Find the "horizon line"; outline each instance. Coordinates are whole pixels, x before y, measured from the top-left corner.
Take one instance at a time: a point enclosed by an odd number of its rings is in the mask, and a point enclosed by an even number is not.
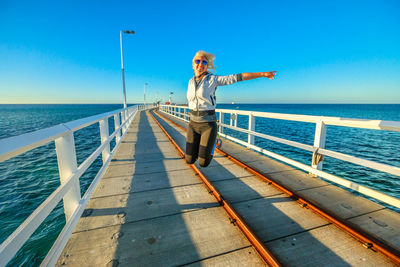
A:
[[[235,103],[229,102],[231,103],[228,102],[224,103],[219,103],[216,105],[221,104],[228,104],[232,105],[239,104],[255,104],[253,105],[262,104],[270,104],[274,105],[279,104],[288,104],[292,105],[299,104],[307,104],[316,105],[320,104],[324,105],[331,104],[338,104],[338,105],[342,104],[351,105],[349,104],[370,105],[400,105],[399,103],[251,103],[233,102]],[[0,105],[123,105],[123,103],[0,103]],[[144,103],[127,103],[127,105],[131,105],[144,104]],[[177,103],[177,105],[188,105],[185,103]],[[145,103],[147,104],[153,104],[151,103]]]

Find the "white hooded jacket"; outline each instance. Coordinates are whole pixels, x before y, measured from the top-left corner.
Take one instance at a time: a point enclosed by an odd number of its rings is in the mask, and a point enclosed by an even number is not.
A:
[[[216,102],[215,91],[218,86],[229,85],[237,82],[242,80],[242,74],[235,74],[223,76],[216,75],[209,73],[202,78],[197,85],[194,77],[189,80],[187,95],[189,109],[191,110],[198,111],[215,110],[216,106]]]

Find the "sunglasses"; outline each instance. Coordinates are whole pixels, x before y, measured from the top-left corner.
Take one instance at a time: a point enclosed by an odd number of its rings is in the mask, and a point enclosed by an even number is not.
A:
[[[205,60],[195,60],[195,62],[194,60],[195,64],[200,64],[200,61],[203,65],[207,65],[209,63]]]

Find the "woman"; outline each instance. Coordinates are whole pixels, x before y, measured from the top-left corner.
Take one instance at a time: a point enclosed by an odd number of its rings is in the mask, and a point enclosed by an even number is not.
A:
[[[253,79],[261,77],[267,77],[273,81],[276,71],[269,72],[249,73],[245,73],[222,76],[217,76],[207,71],[210,69],[215,70],[214,65],[215,55],[202,51],[198,51],[195,55],[192,62],[192,66],[195,74],[193,78],[189,80],[187,96],[190,112],[190,120],[187,133],[185,158],[187,163],[192,164],[199,158],[199,165],[206,168],[210,163],[212,159],[213,150],[217,134],[217,121],[215,112],[216,104],[215,91],[218,86],[229,85],[240,81]]]

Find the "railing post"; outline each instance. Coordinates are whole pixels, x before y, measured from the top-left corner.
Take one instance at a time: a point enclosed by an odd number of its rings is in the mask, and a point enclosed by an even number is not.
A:
[[[312,159],[312,165],[311,163],[312,168],[319,169],[317,170],[322,170],[323,162],[324,159],[322,155],[318,153],[318,149],[321,148],[325,148],[326,134],[326,127],[323,121],[319,120],[316,124],[315,136],[314,141],[314,148],[316,149],[313,154]]]
[[[255,117],[251,112],[249,115],[249,121],[248,130],[251,131],[255,131]],[[248,136],[248,144],[254,145],[254,135],[253,135],[249,133]]]
[[[128,113],[127,109],[124,110],[125,120],[129,119],[128,118]]]
[[[238,116],[235,112],[234,117],[234,127],[237,127],[237,122],[238,118],[237,120]]]
[[[127,130],[128,126],[127,127],[128,124],[127,119],[128,121],[128,117],[125,110],[124,115],[124,122],[126,122],[124,126],[124,134]]]
[[[132,115],[132,111],[130,108],[128,111],[128,126],[127,126],[128,128],[132,120],[131,113]]]
[[[108,139],[109,135],[109,127],[108,118],[102,119],[104,120],[99,121],[100,132],[101,142],[102,144]],[[103,164],[105,164],[110,155],[110,143],[108,143],[105,147],[102,152],[102,158]]]
[[[223,124],[224,122],[224,113],[221,111],[220,110],[219,119],[220,124]],[[223,128],[224,130],[223,126],[220,125],[219,128],[219,132],[222,133],[223,133]]]
[[[234,113],[231,113],[230,116],[230,126],[234,126],[235,128],[237,125],[237,121],[236,123],[237,117],[238,116]]]
[[[58,165],[59,173],[61,184],[65,184],[70,176],[77,170],[77,164],[75,146],[73,132],[69,131],[68,133],[56,139],[55,138],[55,143]],[[79,179],[76,179],[71,188],[63,197],[64,211],[66,218],[68,222],[72,215],[78,206],[81,198]]]
[[[121,113],[121,124],[124,124],[125,120],[125,113],[123,110]],[[124,134],[126,126],[126,123],[121,129],[122,136]]]
[[[120,126],[120,122],[119,113],[118,113],[114,115],[114,120],[115,130],[119,128]],[[116,144],[118,144],[121,138],[121,130],[118,130],[116,134]]]

